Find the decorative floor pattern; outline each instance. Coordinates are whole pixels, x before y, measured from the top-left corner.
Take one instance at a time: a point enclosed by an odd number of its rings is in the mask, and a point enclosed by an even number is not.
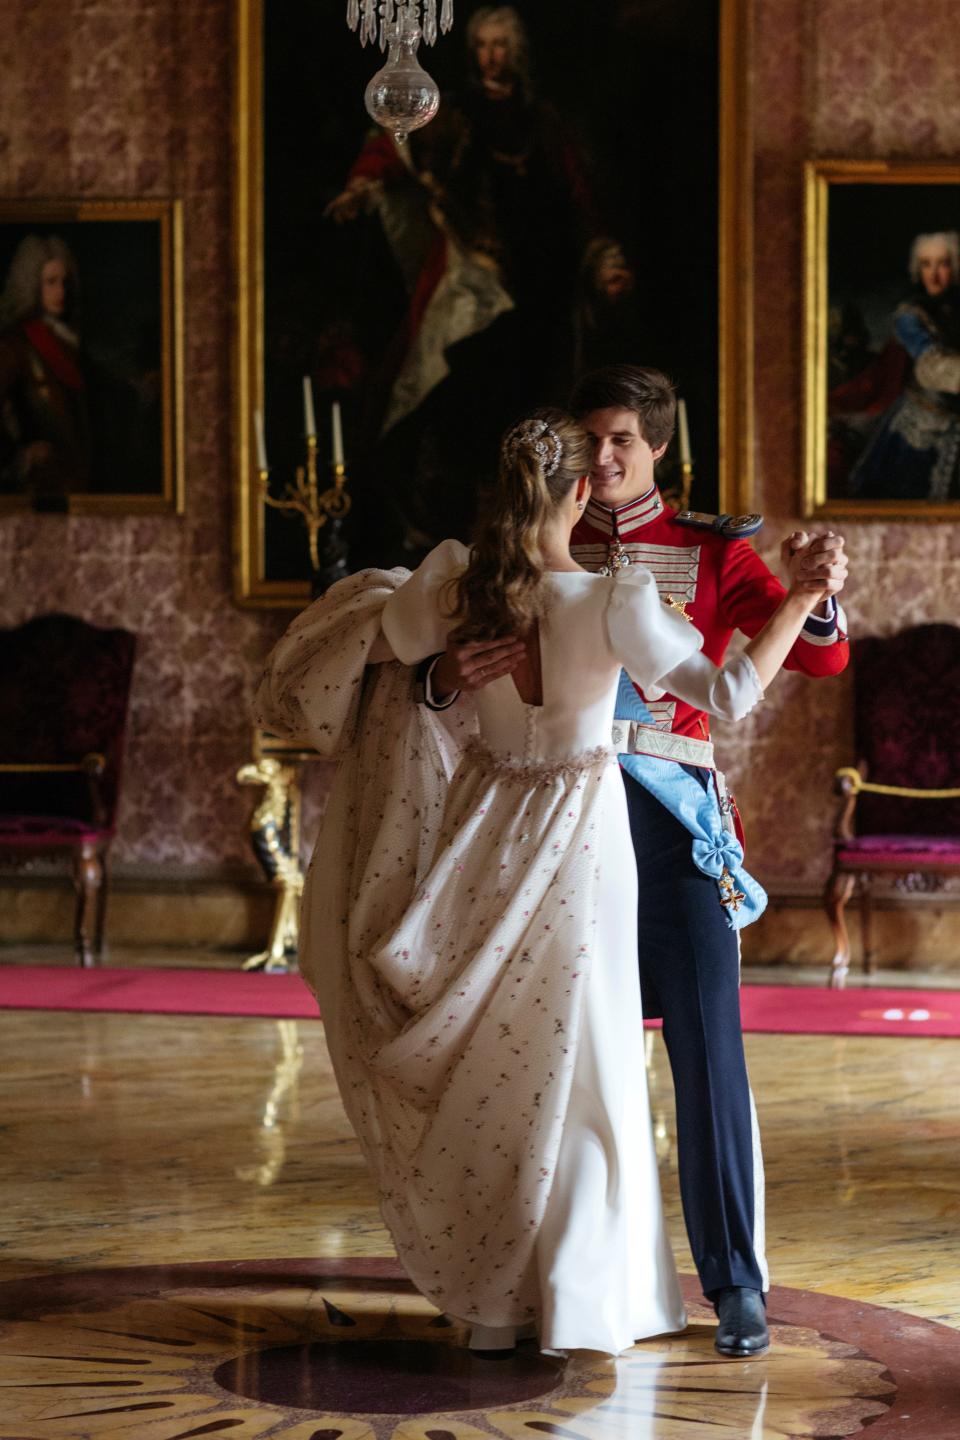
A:
[[[464,1334],[415,1293],[392,1260],[352,1258],[91,1270],[30,1278],[0,1285],[0,1431],[1,1440],[181,1440],[222,1435],[234,1440],[541,1440],[688,1440],[708,1434],[714,1440],[833,1440],[869,1429],[871,1440],[943,1440],[960,1433],[960,1400],[955,1393],[960,1334],[932,1322],[833,1296],[781,1289],[770,1295],[772,1349],[750,1362],[723,1360],[713,1350],[713,1319],[689,1278],[685,1283],[692,1324],[683,1335],[643,1343],[617,1361],[583,1351],[565,1362],[541,1355],[529,1343],[507,1358],[485,1358],[464,1350]]]

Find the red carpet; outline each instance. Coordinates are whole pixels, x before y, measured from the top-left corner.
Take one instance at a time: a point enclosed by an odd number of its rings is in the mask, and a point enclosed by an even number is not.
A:
[[[765,1033],[792,1033],[862,1035],[923,1035],[929,1037],[960,1037],[960,992],[945,990],[854,988],[838,991],[817,987],[745,986],[741,992],[744,1030]]]
[[[88,970],[68,966],[0,966],[0,1008],[267,1017],[271,1018],[318,1019],[317,1004],[299,975],[235,971],[188,969],[105,968]]]
[[[0,1008],[317,1019],[317,1006],[303,981],[295,975],[192,969],[82,969],[69,966],[0,966]],[[741,995],[745,1030],[770,1033],[960,1036],[960,992],[880,989],[851,989],[840,992],[819,988],[780,986],[745,986]]]

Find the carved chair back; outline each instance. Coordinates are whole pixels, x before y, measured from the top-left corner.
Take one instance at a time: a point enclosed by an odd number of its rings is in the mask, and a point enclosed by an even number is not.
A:
[[[853,642],[854,692],[854,721],[857,759],[867,781],[876,784],[932,790],[960,788],[960,628],[947,623],[918,625],[890,637],[867,637]],[[854,828],[858,835],[882,834],[960,836],[960,799],[919,799],[863,792],[858,796]]]
[[[136,637],[126,630],[101,628],[65,614],[48,614],[9,629],[0,629],[0,767],[0,813],[61,817],[94,822],[108,833],[114,829]],[[88,756],[102,756],[93,790],[84,770],[9,771],[8,765],[30,767],[82,765]]]

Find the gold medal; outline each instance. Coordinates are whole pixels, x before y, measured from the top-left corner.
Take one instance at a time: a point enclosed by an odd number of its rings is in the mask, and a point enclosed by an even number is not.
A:
[[[623,547],[618,538],[612,541],[609,549],[607,563],[597,572],[605,576],[614,576],[632,563],[629,556]]]

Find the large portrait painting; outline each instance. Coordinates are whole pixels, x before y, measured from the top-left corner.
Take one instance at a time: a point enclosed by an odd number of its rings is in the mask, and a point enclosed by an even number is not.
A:
[[[495,473],[499,435],[527,406],[564,402],[577,373],[615,361],[655,365],[670,374],[686,404],[693,474],[688,501],[700,510],[735,509],[749,500],[749,213],[746,133],[747,5],[738,0],[604,0],[589,8],[535,0],[514,7],[456,0],[453,30],[418,56],[441,88],[440,113],[404,144],[371,123],[362,104],[365,86],[384,58],[349,32],[339,0],[238,0],[238,415],[237,594],[247,604],[297,604],[309,594],[309,535],[301,514],[265,503],[260,460],[268,460],[270,497],[277,500],[307,463],[304,378],[316,410],[318,488],[334,479],[334,405],[341,428],[350,512],[342,526],[341,561],[349,566],[415,564],[439,538],[468,537],[477,492]],[[678,452],[661,464],[661,484],[679,498],[685,480]],[[258,454],[254,412],[261,412],[263,448]]]
[[[179,202],[0,200],[0,511],[27,508],[78,513],[182,511],[182,340],[181,219]]]
[[[815,161],[806,166],[807,220],[805,514],[924,519],[960,518],[960,165],[899,162]]]

